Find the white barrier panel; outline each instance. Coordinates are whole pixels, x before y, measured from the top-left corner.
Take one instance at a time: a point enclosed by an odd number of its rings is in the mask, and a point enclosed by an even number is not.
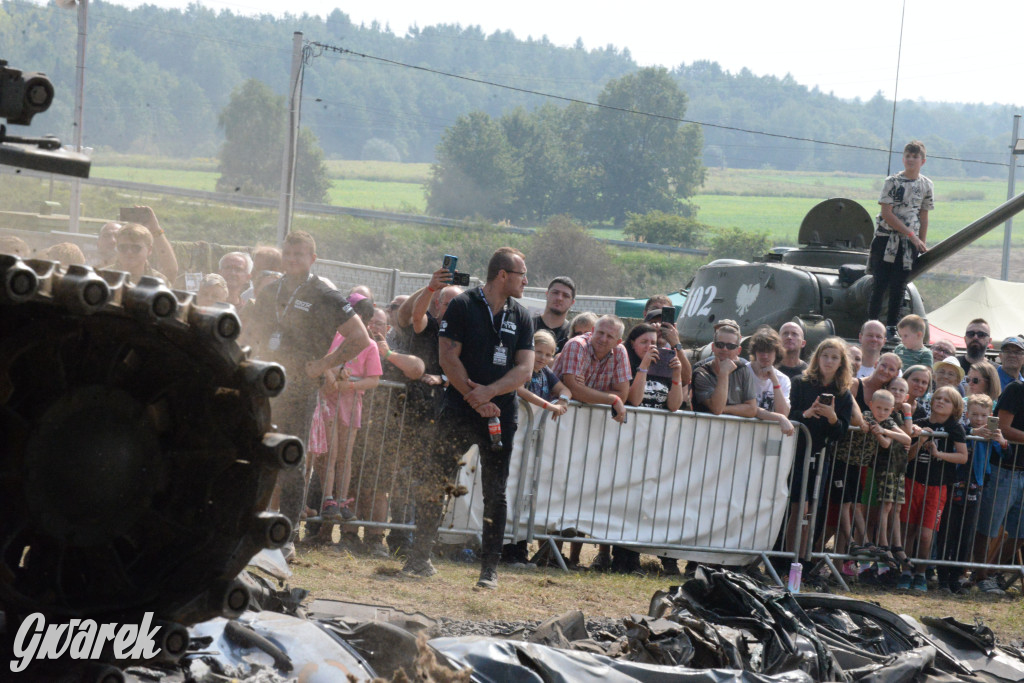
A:
[[[536,451],[540,458],[535,494],[534,533],[556,535],[570,527],[595,539],[623,544],[642,543],[665,547],[647,552],[713,562],[742,562],[755,557],[748,553],[724,554],[671,550],[672,545],[744,551],[770,550],[782,525],[788,499],[788,480],[796,445],[796,437],[783,437],[777,424],[697,414],[631,409],[626,426],[610,420],[608,407],[574,406],[559,421],[544,420]],[[480,529],[481,506],[476,459],[470,458],[460,477],[471,493],[455,501],[442,528]],[[507,533],[513,528],[512,508],[518,494],[526,435],[519,432],[508,479],[509,518]],[[530,511],[525,503],[519,513],[520,538],[524,538]],[[532,489],[534,456],[529,453],[526,468],[526,494]]]

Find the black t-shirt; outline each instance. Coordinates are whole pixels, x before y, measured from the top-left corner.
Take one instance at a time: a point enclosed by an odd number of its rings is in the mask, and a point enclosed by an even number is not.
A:
[[[1024,383],[1015,381],[1006,386],[998,400],[995,411],[996,416],[1002,410],[1010,411],[1013,415],[1011,427],[1024,431]],[[1024,446],[1016,444],[1011,444],[1008,455],[1004,455],[1004,462],[1011,457],[1015,459],[1015,467],[1024,467]]]
[[[557,328],[552,328],[546,325],[540,313],[533,316],[534,331],[547,330],[551,332],[555,338],[556,342],[557,352],[561,352],[566,342],[570,337],[571,327],[571,323],[567,321]]]
[[[808,366],[807,361],[801,361],[796,367],[789,367],[782,364],[777,365],[776,369],[784,374],[792,380],[803,373]]]
[[[922,445],[914,459],[908,463],[908,477],[922,484],[930,486],[939,486],[951,484],[957,480],[956,473],[957,465],[945,460],[933,459],[930,450],[926,450],[926,445]],[[939,451],[946,453],[955,452],[957,443],[966,443],[966,433],[959,420],[951,418],[943,423],[936,423],[928,419],[918,420],[914,423],[924,429],[945,432],[948,436],[934,438]]]
[[[507,374],[515,365],[517,351],[533,349],[533,323],[527,310],[512,298],[508,299],[504,308],[494,317],[479,287],[463,293],[452,300],[440,325],[438,336],[448,338],[461,344],[460,359],[470,379],[479,384],[491,384]],[[515,391],[492,399],[501,411],[503,419],[515,419],[516,412]],[[445,404],[459,411],[473,412],[460,393],[452,386],[445,393]],[[503,362],[495,363],[496,350],[499,345],[505,349]]]
[[[407,353],[414,355],[423,360],[426,374],[438,375],[442,374],[438,356],[438,340],[439,322],[433,315],[427,312],[427,323],[422,332],[415,333],[412,324],[402,328],[402,332],[408,340]]]
[[[355,315],[343,294],[333,289],[321,278],[311,274],[297,289],[287,285],[284,278],[265,287],[254,304],[253,321],[258,328],[258,337],[262,344],[262,359],[282,363],[291,378],[305,375],[305,363],[322,357],[328,350],[339,327]]]

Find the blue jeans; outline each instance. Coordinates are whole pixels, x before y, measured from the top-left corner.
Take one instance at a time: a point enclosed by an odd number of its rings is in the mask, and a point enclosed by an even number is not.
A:
[[[1024,470],[1010,470],[995,466],[983,490],[978,527],[978,532],[989,538],[995,538],[1002,526],[1010,537],[1018,539],[1024,538]]]

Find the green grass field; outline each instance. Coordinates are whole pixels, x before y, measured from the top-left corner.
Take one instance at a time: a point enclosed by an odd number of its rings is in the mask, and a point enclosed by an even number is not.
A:
[[[831,174],[733,169],[709,169],[707,183],[693,202],[700,207],[698,215],[700,221],[714,227],[737,227],[744,230],[768,232],[774,242],[780,245],[795,245],[800,224],[805,214],[817,203],[831,197],[843,196],[858,200],[872,217],[877,213],[877,197],[882,181],[881,177],[835,173]],[[426,207],[423,185],[429,174],[429,163],[409,164],[363,161],[327,161],[332,186],[328,192],[328,202],[334,205],[424,214]],[[998,179],[974,180],[935,178],[937,208],[931,213],[928,242],[934,244],[993,209],[1005,200],[1006,182]],[[93,168],[93,176],[211,191],[215,190],[218,175],[207,160],[197,160],[191,165],[179,161],[169,162],[170,168],[142,168],[126,165],[98,165]],[[623,239],[622,231],[611,227],[594,227],[592,233],[601,238]],[[997,228],[979,241],[979,245],[996,246],[1002,243],[1002,231]],[[115,159],[122,163],[132,163],[127,159]],[[1024,242],[1023,235],[1014,242]]]

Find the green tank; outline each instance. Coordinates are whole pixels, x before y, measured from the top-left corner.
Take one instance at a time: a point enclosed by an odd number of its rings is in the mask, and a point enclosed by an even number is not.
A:
[[[812,348],[824,337],[834,335],[855,340],[866,317],[873,279],[867,272],[868,251],[874,232],[874,219],[857,201],[844,198],[833,198],[815,205],[802,220],[798,237],[800,248],[774,250],[758,261],[718,260],[701,267],[684,290],[688,299],[677,315],[681,341],[689,347],[700,347],[712,342],[714,322],[725,318],[737,320],[745,334],[751,334],[759,325],[769,325],[776,329],[789,320],[797,322],[804,328],[808,348]],[[919,258],[910,277],[911,281],[1024,209],[1024,193],[1005,203],[931,248]],[[912,282],[906,287],[901,315],[912,313],[925,316],[925,305]]]

